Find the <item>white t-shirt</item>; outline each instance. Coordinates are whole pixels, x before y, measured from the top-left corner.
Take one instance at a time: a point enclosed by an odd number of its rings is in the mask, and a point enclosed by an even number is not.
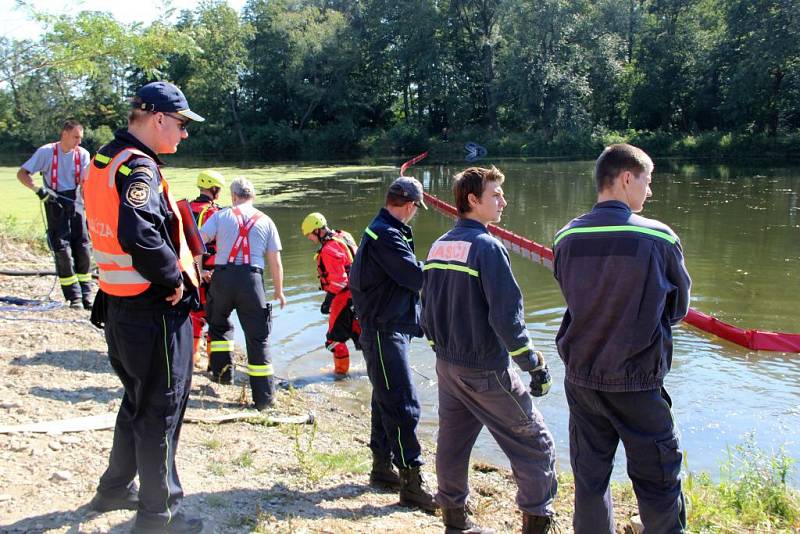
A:
[[[225,208],[213,214],[203,225],[201,231],[210,241],[216,239],[217,252],[215,258],[215,265],[227,265],[231,250],[239,234],[239,220],[234,214],[232,208]],[[250,248],[250,265],[264,269],[264,256],[266,252],[280,251],[282,247],[277,229],[270,217],[262,215],[250,230],[248,236]],[[236,206],[248,221],[257,210],[257,209],[248,203]],[[234,263],[238,265],[243,264],[243,251],[241,247]]]
[[[76,189],[74,150],[78,150],[80,155],[81,181],[86,178],[91,157],[87,150],[79,146],[65,154],[60,146],[60,142],[55,144],[58,155],[58,178],[57,191],[67,191]],[[30,158],[21,166],[31,174],[41,172],[43,177],[43,184],[51,188],[51,174],[53,158],[53,143],[49,143],[38,148]]]

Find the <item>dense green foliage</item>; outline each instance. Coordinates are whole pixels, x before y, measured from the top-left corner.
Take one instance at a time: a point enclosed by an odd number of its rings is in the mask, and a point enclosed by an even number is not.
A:
[[[205,0],[193,11],[182,12],[174,25],[159,21],[147,27],[122,25],[107,15],[91,11],[47,20],[49,30],[37,41],[0,41],[0,147],[26,149],[52,138],[61,119],[72,115],[87,124],[87,145],[94,147],[125,121],[126,99],[144,81],[163,77],[181,85],[193,107],[209,120],[195,127],[183,151],[278,158],[410,153],[427,148],[461,154],[461,141],[472,140],[486,145],[494,155],[591,155],[608,140],[634,141],[655,152],[694,155],[789,153],[798,149],[800,125],[800,3],[793,0],[538,0],[249,0],[240,14],[220,0]]]

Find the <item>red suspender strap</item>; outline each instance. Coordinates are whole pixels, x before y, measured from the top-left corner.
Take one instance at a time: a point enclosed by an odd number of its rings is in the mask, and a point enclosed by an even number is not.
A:
[[[239,208],[233,208],[232,210],[239,226],[239,234],[231,249],[228,260],[228,264],[234,264],[236,256],[240,253],[240,249],[243,253],[243,264],[250,265],[250,248],[248,235],[251,229],[262,214],[257,210],[249,220],[245,219]]]
[[[59,156],[58,152],[59,148],[59,142],[53,143],[53,156],[51,170],[51,189],[57,192],[58,178],[58,164]],[[74,147],[75,180],[76,186],[80,185],[81,169],[81,162],[80,153],[78,147]]]
[[[81,181],[81,160],[79,148],[77,146],[73,149],[74,151],[75,177],[76,187],[80,185]]]
[[[53,143],[53,155],[51,169],[51,188],[53,191],[57,191],[58,175],[58,142]]]

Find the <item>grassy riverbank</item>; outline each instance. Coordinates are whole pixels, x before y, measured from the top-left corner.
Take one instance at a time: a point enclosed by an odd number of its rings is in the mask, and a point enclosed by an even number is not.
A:
[[[316,425],[269,425],[257,419],[224,424],[186,424],[177,460],[187,495],[186,511],[205,517],[208,532],[441,532],[441,518],[398,507],[395,494],[374,491],[367,487],[369,414],[367,405],[342,401],[347,391],[325,381],[279,391],[276,415],[316,413]],[[106,347],[101,333],[88,324],[83,311],[61,309],[43,313],[0,313],[0,327],[5,339],[0,359],[0,373],[8,378],[0,386],[0,424],[16,424],[114,412],[122,390],[106,359]],[[85,508],[105,464],[112,435],[109,429],[74,434],[0,434],[0,532],[124,532],[131,524],[132,512],[96,515]],[[685,478],[690,532],[739,533],[796,533],[800,526],[800,494],[786,484],[794,462],[783,453],[767,454],[748,441],[730,450],[730,457],[718,474],[690,473]],[[478,521],[501,532],[518,532],[521,519],[514,504],[515,487],[509,471],[485,464],[471,466],[472,497]],[[216,415],[246,408],[249,388],[218,386],[199,374],[195,375],[189,414]],[[52,260],[27,242],[7,238],[0,240],[0,267],[49,268]],[[0,294],[39,299],[54,287],[52,278],[0,277]],[[560,484],[556,507],[563,532],[570,533],[573,487],[566,457],[559,458]],[[638,511],[629,483],[613,484],[617,520],[621,533]],[[427,477],[433,483],[433,443],[426,443]]]

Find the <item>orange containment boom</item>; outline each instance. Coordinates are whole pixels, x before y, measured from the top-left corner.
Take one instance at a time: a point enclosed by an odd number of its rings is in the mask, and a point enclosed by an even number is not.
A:
[[[800,334],[764,331],[755,329],[743,329],[723,322],[711,316],[691,308],[683,321],[699,329],[752,350],[757,350],[800,353]],[[500,240],[510,250],[530,260],[543,265],[552,271],[554,259],[553,250],[505,229],[489,224],[489,232]],[[455,207],[428,193],[424,193],[425,202],[439,211],[452,217],[457,217],[457,211]]]

